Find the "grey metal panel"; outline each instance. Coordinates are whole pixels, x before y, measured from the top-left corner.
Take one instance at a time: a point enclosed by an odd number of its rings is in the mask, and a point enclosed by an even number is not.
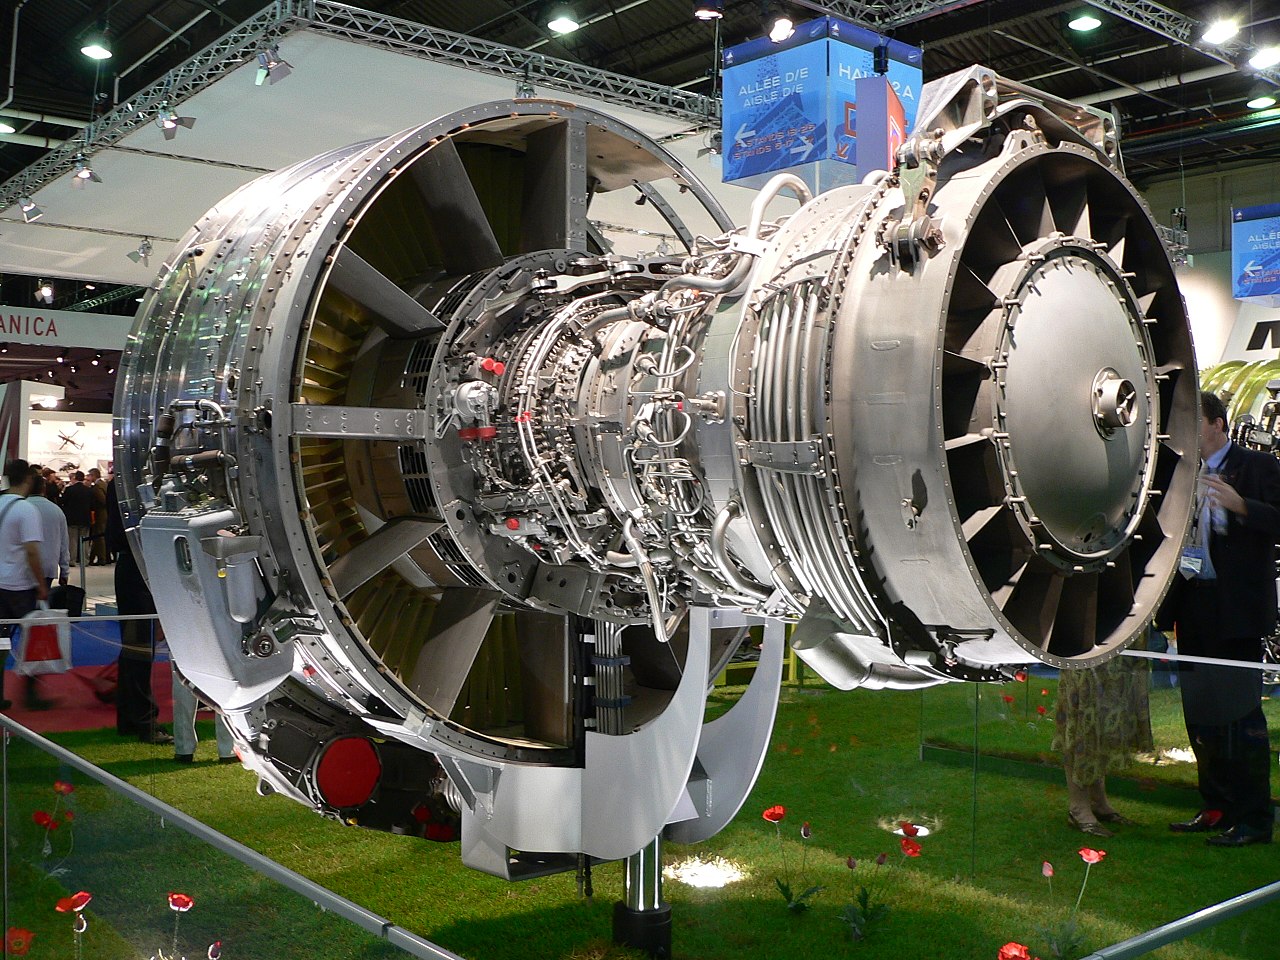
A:
[[[429,636],[423,646],[409,681],[410,689],[442,716],[448,716],[453,708],[491,623],[500,594],[490,591],[457,588],[445,590],[432,618]]]
[[[526,155],[520,247],[523,252],[547,249],[566,249],[586,251],[587,219],[586,125],[581,120],[570,119],[556,123],[529,135]]]
[[[427,414],[423,410],[321,405],[296,403],[292,405],[293,430],[300,437],[332,437],[348,439],[395,440],[426,440],[428,432]]]
[[[503,262],[503,256],[494,233],[453,141],[446,139],[438,144],[410,168],[410,173],[418,187],[440,242],[444,268],[448,273],[460,275],[499,265]]]
[[[346,246],[340,248],[334,260],[330,281],[335,288],[374,313],[387,333],[392,336],[409,337],[444,328],[442,321],[370,264]]]
[[[338,596],[346,598],[405,554],[414,549],[442,527],[442,523],[407,517],[398,517],[391,520],[330,565],[329,574]]]

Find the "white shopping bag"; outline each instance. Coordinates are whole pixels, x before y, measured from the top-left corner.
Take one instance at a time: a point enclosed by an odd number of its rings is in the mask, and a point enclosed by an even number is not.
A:
[[[71,649],[70,624],[65,621],[67,610],[51,610],[43,605],[26,615],[19,626],[14,653],[16,674],[26,676],[67,672],[71,667]],[[60,620],[64,622],[49,622]]]

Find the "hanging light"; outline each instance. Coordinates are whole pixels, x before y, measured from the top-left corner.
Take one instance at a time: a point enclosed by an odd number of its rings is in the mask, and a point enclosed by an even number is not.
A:
[[[165,139],[170,140],[174,139],[180,127],[190,129],[194,127],[196,119],[192,117],[179,116],[171,108],[163,107],[156,118],[156,125],[160,128]]]
[[[1249,60],[1249,64],[1252,68],[1260,70],[1269,68],[1280,64],[1280,46],[1273,45],[1259,49]]]
[[[791,37],[795,31],[795,23],[791,14],[780,3],[768,3],[765,7],[764,25],[768,38],[775,43],[780,43]]]
[[[41,218],[44,214],[43,210],[38,207],[30,197],[23,196],[19,198],[19,206],[25,223],[32,223]]]
[[[1201,38],[1204,43],[1215,45],[1222,45],[1237,35],[1240,29],[1239,24],[1236,20],[1223,18],[1215,21],[1208,26]]]
[[[149,265],[149,257],[153,251],[153,246],[149,238],[144,237],[141,241],[136,249],[127,253],[126,256],[135,263],[141,263],[145,265]]]
[[[102,354],[98,351],[91,360],[91,365],[95,366],[99,365],[101,360]]]
[[[272,85],[289,76],[292,69],[291,65],[282,58],[277,44],[272,44],[257,54],[258,67],[255,84],[261,86],[264,82],[268,82]]]
[[[110,59],[112,54],[107,36],[107,30],[103,28],[92,32],[85,37],[84,42],[81,48],[81,53],[92,60],[99,61]]]
[[[564,35],[578,30],[581,25],[570,7],[564,6],[556,6],[549,11],[546,24],[548,30],[559,35]]]
[[[1102,25],[1102,21],[1095,16],[1089,13],[1083,13],[1068,21],[1068,27],[1074,31],[1084,33],[1090,32],[1096,29]]]
[[[721,19],[724,13],[724,0],[695,0],[693,14],[695,19],[703,21],[709,21]]]
[[[1269,109],[1276,106],[1278,102],[1276,96],[1270,93],[1264,92],[1256,95],[1251,99],[1246,102],[1246,108],[1253,110],[1260,110]]]
[[[6,135],[16,133],[16,127],[4,120],[0,119],[0,135]]]
[[[36,293],[36,301],[52,305],[54,297],[54,289],[51,283],[42,279],[39,282]]]
[[[102,179],[93,171],[88,160],[84,154],[78,154],[75,159],[75,171],[72,183],[72,187],[81,187],[87,182],[94,182],[101,183]]]

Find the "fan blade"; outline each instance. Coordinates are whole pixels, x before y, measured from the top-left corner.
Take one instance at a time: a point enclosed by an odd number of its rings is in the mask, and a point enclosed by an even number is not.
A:
[[[404,338],[415,336],[445,327],[441,320],[392,281],[345,245],[336,255],[329,281],[336,289],[372,312],[389,336]]]
[[[393,519],[337,559],[328,569],[336,594],[345,599],[350,596],[359,588],[408,552],[416,548],[441,527],[442,523],[407,517],[399,517]]]
[[[420,192],[431,222],[441,240],[444,268],[450,275],[464,275],[503,264],[504,258],[491,225],[455,145],[452,140],[442,140],[409,169]]]
[[[490,627],[500,596],[497,592],[469,588],[445,589],[430,622],[427,637],[419,653],[408,683],[409,688],[441,716],[450,716]]]

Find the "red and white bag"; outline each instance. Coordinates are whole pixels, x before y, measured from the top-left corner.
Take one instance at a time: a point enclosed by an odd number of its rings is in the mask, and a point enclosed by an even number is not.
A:
[[[51,610],[42,602],[41,606],[32,611],[23,618],[16,635],[16,643],[14,651],[15,673],[25,676],[65,672],[72,668],[70,626],[66,621],[67,610]]]

